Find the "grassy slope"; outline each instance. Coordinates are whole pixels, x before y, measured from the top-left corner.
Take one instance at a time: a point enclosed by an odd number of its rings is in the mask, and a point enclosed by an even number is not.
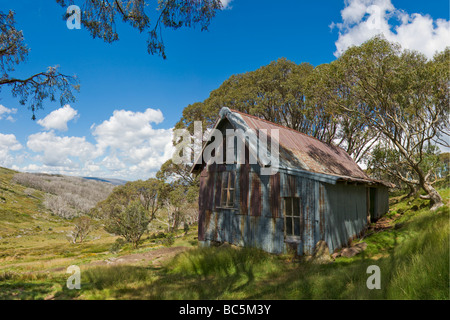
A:
[[[180,255],[171,261],[163,268],[158,270],[129,266],[109,268],[99,268],[88,270],[84,273],[85,288],[78,294],[80,298],[89,299],[296,299],[449,299],[449,214],[448,207],[441,208],[438,212],[430,212],[422,200],[417,199],[410,202],[404,201],[393,206],[391,212],[394,228],[370,235],[363,240],[369,245],[366,251],[352,258],[338,258],[334,263],[323,265],[307,263],[294,263],[286,257],[273,256],[256,250],[238,250],[231,248],[216,248],[196,249]],[[381,290],[369,290],[366,285],[368,276],[367,267],[371,265],[378,265],[381,271]],[[448,201],[449,188],[441,192]]]
[[[31,272],[48,268],[53,268],[64,266],[73,261],[75,256],[78,260],[84,259],[84,252],[88,255],[107,250],[115,239],[99,229],[90,236],[101,238],[97,241],[84,245],[73,245],[67,241],[66,235],[73,227],[71,221],[65,220],[51,214],[43,205],[44,193],[38,190],[33,190],[10,182],[16,171],[0,168],[0,196],[3,201],[0,204],[0,273],[11,272]],[[34,191],[29,196],[30,190]]]
[[[32,197],[26,195],[23,187],[8,183],[14,172],[0,168],[0,199],[5,198],[7,203],[0,203],[0,288],[0,299],[42,299],[47,298],[74,299],[449,299],[449,211],[447,206],[432,214],[420,199],[402,201],[392,206],[389,216],[395,228],[369,235],[364,240],[368,245],[366,251],[352,258],[337,258],[334,263],[323,265],[292,262],[290,258],[271,255],[256,250],[227,248],[194,248],[188,252],[179,255],[161,267],[156,267],[151,264],[91,267],[85,266],[88,262],[115,256],[108,251],[115,239],[99,229],[94,236],[101,238],[74,245],[65,240],[65,234],[71,227],[70,223],[50,215],[41,204],[42,194],[35,192]],[[82,265],[82,290],[68,290],[65,286],[66,279],[65,268],[72,264]],[[381,290],[370,290],[366,288],[367,272],[368,265],[378,265],[381,270]],[[156,245],[148,238],[137,251],[127,247],[118,255],[152,250]],[[185,237],[176,240],[175,245],[194,246],[195,228]],[[448,202],[450,189],[444,189],[440,192]]]
[[[66,236],[69,231],[74,230],[72,222],[53,215],[43,204],[45,193],[10,182],[12,177],[18,172],[0,167],[0,299],[43,299],[58,293],[62,298],[66,296],[62,291],[68,276],[64,273],[67,267],[71,265],[83,265],[95,261],[104,260],[112,257],[116,258],[122,255],[150,250],[161,246],[158,242],[144,235],[144,242],[138,250],[133,250],[130,245],[125,245],[119,254],[112,254],[110,250],[117,238],[107,233],[99,226],[89,236],[87,242],[74,244],[68,241]],[[194,229],[188,236],[177,241],[175,245],[192,246]]]
[[[425,208],[416,211],[408,210],[398,217],[396,228],[374,234],[364,239],[368,246],[367,250],[361,254],[352,258],[338,258],[334,263],[323,265],[307,263],[293,263],[285,257],[278,257],[254,250],[238,250],[231,248],[218,248],[196,249],[180,255],[159,270],[130,266],[110,268],[98,268],[89,270],[84,274],[85,288],[80,293],[80,298],[91,299],[297,299],[449,299],[449,213],[447,207],[433,213]],[[371,265],[378,265],[381,271],[381,290],[369,290],[366,285],[368,276],[367,267]],[[405,207],[403,202],[393,208]]]

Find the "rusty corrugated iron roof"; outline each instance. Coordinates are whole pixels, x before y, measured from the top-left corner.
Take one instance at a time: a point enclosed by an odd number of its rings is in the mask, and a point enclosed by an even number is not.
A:
[[[272,129],[279,129],[280,160],[293,167],[312,172],[326,174],[355,178],[366,180],[371,180],[365,173],[349,155],[346,151],[339,147],[331,145],[293,129],[282,126],[263,119],[234,110],[229,111],[239,114],[243,119],[250,129],[257,131],[261,129],[266,129],[269,136]]]
[[[279,162],[280,168],[284,168],[306,172],[319,176],[324,175],[334,181],[348,181],[375,184],[382,184],[388,187],[392,187],[392,184],[382,181],[371,179],[357,164],[346,151],[339,147],[325,143],[315,138],[287,127],[235,110],[225,107],[220,110],[218,119],[215,124],[214,129],[216,129],[223,120],[227,119],[235,129],[241,129],[245,132],[249,129],[255,133],[262,129],[266,129],[269,138],[271,130],[278,129],[279,157]],[[200,155],[195,161],[193,166],[191,172],[197,171],[200,167],[202,160]],[[208,143],[207,141],[203,146],[202,155],[204,149]]]

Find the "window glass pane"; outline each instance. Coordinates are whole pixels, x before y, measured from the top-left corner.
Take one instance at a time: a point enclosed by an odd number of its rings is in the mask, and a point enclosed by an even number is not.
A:
[[[227,191],[226,189],[222,189],[221,198],[221,206],[224,207],[226,206],[227,200]]]
[[[229,187],[234,188],[235,184],[235,172],[229,172],[229,179],[230,179],[229,183]]]
[[[300,236],[300,219],[298,218],[293,218],[294,222],[294,235],[296,236]]]
[[[285,210],[286,216],[292,216],[292,198],[285,198]]]
[[[234,191],[230,190],[230,196],[228,204],[229,207],[233,207],[234,205]]]
[[[222,188],[226,188],[228,184],[228,172],[223,172],[222,175]]]
[[[293,216],[300,216],[300,199],[298,198],[293,198]]]
[[[292,218],[288,217],[289,218],[285,218],[286,224],[286,234],[287,236],[291,236],[293,235],[292,232]]]
[[[222,145],[223,149],[221,150],[223,155],[223,161],[225,164],[226,158],[226,153],[227,145],[226,136],[224,136],[223,139]]]

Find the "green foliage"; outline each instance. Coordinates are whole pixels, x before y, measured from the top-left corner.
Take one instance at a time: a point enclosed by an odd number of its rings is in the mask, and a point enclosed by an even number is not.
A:
[[[184,184],[191,185],[199,185],[198,177],[190,175],[191,166],[184,164],[176,164],[172,162],[172,159],[169,159],[161,166],[159,171],[157,172],[156,177],[161,180],[167,182],[178,180],[180,179]]]
[[[28,101],[29,107],[33,113],[33,121],[35,118],[35,111],[42,108],[44,100],[55,101],[58,92],[60,93],[58,102],[62,105],[75,101],[74,91],[79,91],[78,81],[75,76],[70,76],[62,74],[58,72],[58,67],[48,67],[47,70],[22,79],[16,78],[9,73],[15,71],[15,67],[26,60],[29,50],[25,43],[22,31],[15,28],[15,21],[14,12],[5,13],[0,10],[0,41],[1,45],[0,56],[0,90],[7,86],[11,87],[11,94],[19,99],[20,104],[25,105]]]
[[[337,108],[333,96],[329,91],[328,82],[334,80],[332,70],[329,65],[322,65],[315,68],[307,63],[297,64],[282,58],[254,71],[231,76],[217,89],[211,92],[206,100],[189,105],[184,109],[182,117],[175,128],[186,128],[192,133],[194,129],[194,121],[201,121],[203,129],[211,128],[215,123],[219,110],[224,107],[247,113],[261,118],[296,130],[317,138],[324,142],[341,146],[356,160],[362,159],[365,155],[369,146],[373,143],[378,134],[368,128],[367,124],[355,117],[351,117]]]
[[[183,116],[176,126],[178,128],[186,128],[193,132],[194,121],[201,121],[204,129],[213,127],[219,111],[224,106],[266,119],[315,136],[322,134],[323,125],[327,124],[327,114],[321,110],[314,110],[307,107],[308,103],[306,99],[307,91],[306,81],[313,70],[313,66],[307,63],[297,64],[282,58],[254,71],[232,76],[228,79],[217,89],[211,92],[209,97],[204,101],[187,106],[183,111]]]
[[[175,242],[175,237],[173,233],[169,233],[162,241],[162,244],[167,247],[171,247]]]
[[[449,114],[448,85],[450,78],[450,47],[438,54],[431,60],[427,60],[425,56],[415,51],[403,50],[398,44],[390,43],[381,36],[377,36],[358,47],[351,47],[338,59],[329,64],[333,74],[327,82],[328,95],[332,96],[337,109],[366,124],[371,130],[380,132],[382,145],[397,152],[396,158],[400,159],[399,168],[407,170],[415,181],[427,194],[433,209],[442,205],[442,199],[433,187],[430,178],[435,167],[428,156],[430,143],[448,145],[443,137],[447,136],[450,128],[447,119]],[[406,183],[409,178],[401,176],[397,170],[394,178],[400,179]]]
[[[122,236],[127,241],[133,244],[135,248],[137,247],[143,234],[146,231],[151,219],[149,214],[138,200],[130,203],[124,210],[116,210],[104,220],[106,231],[113,234]]]
[[[90,213],[91,216],[99,218],[106,218],[110,215],[113,215],[127,207],[132,201],[139,201],[143,208],[149,212],[151,219],[153,219],[157,211],[162,204],[162,200],[164,191],[164,183],[157,179],[151,178],[145,181],[140,180],[132,182],[128,182],[124,185],[115,187],[107,199],[97,204],[97,205]]]
[[[77,243],[78,240],[81,243],[85,240],[88,235],[93,231],[94,226],[91,219],[90,218],[86,216],[82,216],[74,219],[74,227],[73,231],[69,234],[70,239],[73,243]]]
[[[160,55],[165,59],[166,57],[164,44],[162,38],[162,26],[172,29],[177,29],[183,27],[189,27],[200,26],[202,31],[207,30],[211,20],[222,7],[221,0],[187,1],[177,0],[159,1],[157,6],[147,1],[124,0],[118,1],[107,0],[99,1],[85,1],[81,9],[83,17],[81,20],[82,25],[91,33],[92,38],[100,38],[109,43],[119,40],[119,35],[116,28],[116,21],[120,20],[141,32],[146,31],[148,35],[147,44],[147,50],[149,54],[156,54]],[[74,0],[56,0],[62,7],[67,8],[69,5],[74,4]],[[151,16],[156,12],[155,8],[160,16],[156,17]],[[63,18],[67,19],[67,15]]]
[[[118,237],[111,247],[109,251],[113,253],[118,253],[122,247],[126,244],[126,241],[123,240],[125,239],[119,238]]]

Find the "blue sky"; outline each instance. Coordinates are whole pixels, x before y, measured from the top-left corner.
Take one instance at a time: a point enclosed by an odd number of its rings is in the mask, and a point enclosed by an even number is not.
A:
[[[330,62],[349,45],[358,44],[379,32],[407,47],[421,51],[430,56],[444,44],[449,45],[449,0],[418,1],[394,0],[357,0],[289,1],[239,0],[227,1],[227,7],[214,18],[207,33],[197,29],[163,30],[163,36],[166,47],[167,61],[146,52],[146,36],[119,22],[118,27],[120,40],[112,45],[91,37],[87,30],[69,30],[62,17],[66,10],[53,1],[33,0],[8,1],[0,0],[0,11],[15,10],[17,27],[22,29],[30,52],[26,62],[18,66],[12,76],[25,77],[44,70],[49,66],[59,65],[61,73],[78,75],[81,86],[76,102],[64,107],[56,103],[45,103],[45,109],[37,112],[38,121],[31,121],[31,112],[11,97],[7,87],[0,92],[0,165],[23,171],[36,171],[86,176],[116,177],[129,180],[146,179],[154,174],[162,163],[170,156],[170,130],[180,118],[183,108],[192,103],[206,99],[210,93],[231,75],[254,70],[279,58],[284,57],[297,63],[306,62],[316,65]],[[371,17],[378,24],[375,30],[367,24]],[[380,10],[373,13],[373,5]]]

